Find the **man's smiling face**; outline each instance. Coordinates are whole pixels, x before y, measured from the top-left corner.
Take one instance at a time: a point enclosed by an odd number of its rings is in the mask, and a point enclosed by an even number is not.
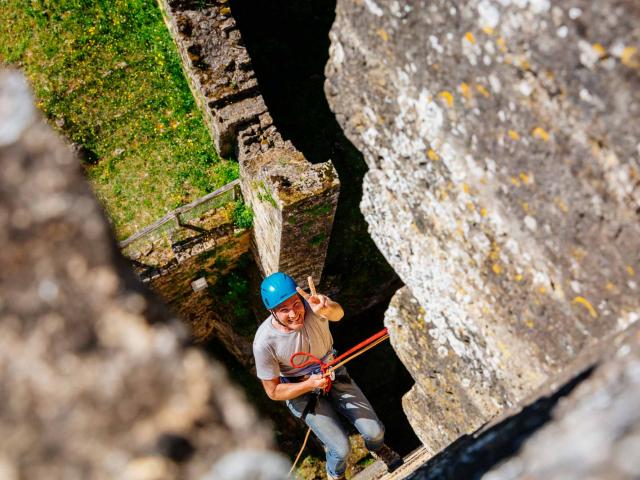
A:
[[[285,325],[292,330],[298,330],[302,328],[304,324],[305,310],[303,302],[299,295],[296,294],[277,306],[273,311],[278,321]]]

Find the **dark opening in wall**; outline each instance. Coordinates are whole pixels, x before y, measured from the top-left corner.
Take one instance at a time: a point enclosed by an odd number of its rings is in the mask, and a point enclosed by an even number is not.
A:
[[[316,163],[332,160],[340,177],[341,192],[322,282],[321,290],[335,297],[345,308],[346,318],[332,328],[336,349],[344,351],[382,328],[384,312],[392,295],[402,284],[373,242],[367,231],[367,225],[359,208],[362,192],[362,182],[367,167],[361,154],[344,135],[328,105],[323,90],[325,65],[328,59],[329,42],[328,33],[334,19],[335,1],[317,0],[280,0],[276,1],[232,0],[230,5],[255,70],[262,95],[278,129],[284,138],[291,141],[311,162]],[[388,442],[402,453],[407,453],[418,446],[419,442],[402,411],[401,398],[414,382],[387,341],[350,364],[348,369],[371,401],[386,427]]]

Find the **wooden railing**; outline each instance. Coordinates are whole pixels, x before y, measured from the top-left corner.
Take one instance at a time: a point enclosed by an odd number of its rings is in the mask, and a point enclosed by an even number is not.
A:
[[[169,231],[177,229],[191,220],[200,217],[207,211],[218,208],[225,204],[242,197],[241,196],[239,185],[239,180],[235,180],[222,187],[192,202],[179,207],[168,213],[159,220],[137,232],[128,238],[118,243],[121,249],[122,249],[143,238],[157,237]]]

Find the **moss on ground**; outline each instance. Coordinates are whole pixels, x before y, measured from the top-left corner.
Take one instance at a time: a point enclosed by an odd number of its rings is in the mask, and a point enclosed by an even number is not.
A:
[[[86,172],[98,197],[111,217],[118,238],[122,239],[159,218],[168,211],[212,191],[238,177],[237,163],[219,158],[183,75],[178,54],[155,2],[140,0],[3,0],[0,5],[0,63],[18,65],[32,82],[39,107],[54,127],[73,142],[83,147]]]

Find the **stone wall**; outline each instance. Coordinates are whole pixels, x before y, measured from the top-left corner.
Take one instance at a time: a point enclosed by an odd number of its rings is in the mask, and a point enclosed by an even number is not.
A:
[[[120,256],[107,221],[82,174],[80,163],[35,112],[24,79],[15,72],[0,71],[0,235],[3,247],[0,251],[0,384],[0,478],[11,480],[30,478],[165,480],[192,478],[285,478],[288,462],[267,449],[272,445],[268,429],[229,381],[223,368],[190,345],[182,324],[135,277],[127,261]]]
[[[237,267],[240,260],[250,249],[250,234],[248,230],[235,228],[231,213],[236,203],[232,202],[217,208],[208,209],[199,217],[180,227],[172,227],[169,231],[159,234],[155,232],[134,242],[123,249],[123,254],[133,262],[138,277],[155,291],[170,308],[177,312],[190,328],[195,341],[203,342],[215,337],[247,368],[253,367],[251,339],[238,333],[234,327],[234,316],[231,310],[223,307],[211,288]],[[201,288],[194,288],[194,281],[207,281]]]
[[[553,413],[553,420],[528,439],[515,457],[493,469],[482,478],[486,480],[513,480],[520,478],[535,480],[578,480],[586,478],[629,480],[636,478],[640,469],[640,457],[637,453],[640,441],[640,413],[637,408],[640,398],[640,338],[636,328],[634,334],[614,347],[606,359],[587,380],[559,404]],[[422,478],[417,474],[416,480]]]
[[[253,234],[254,251],[259,264],[265,275],[277,270],[285,270],[301,283],[310,275],[320,281],[337,202],[339,182],[331,161],[311,166],[290,142],[283,140],[275,127],[262,97],[247,53],[227,2],[221,1],[198,2],[183,0],[160,0],[160,4],[167,24],[182,56],[184,69],[195,97],[204,115],[220,154],[226,156],[235,154],[239,160],[243,195],[254,211],[255,224]]]
[[[386,317],[394,347],[417,382],[405,399],[405,410],[422,442],[432,454],[499,414],[522,404],[533,392],[571,370],[573,359],[640,319],[637,273],[640,269],[640,141],[636,122],[640,111],[639,67],[640,11],[632,2],[567,2],[555,5],[547,1],[457,1],[338,0],[326,86],[328,100],[349,139],[362,151],[370,169],[365,178],[362,207],[374,240],[406,285],[393,300]]]

